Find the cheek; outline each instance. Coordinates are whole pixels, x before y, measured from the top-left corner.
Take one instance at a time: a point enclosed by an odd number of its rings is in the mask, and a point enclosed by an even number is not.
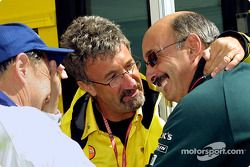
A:
[[[136,72],[133,78],[135,81],[138,89],[141,91],[143,90],[143,85],[141,76],[141,72],[140,74],[139,70],[137,74]],[[146,80],[147,78],[147,73],[146,75]]]
[[[148,82],[152,83],[151,79],[156,75],[157,75],[157,73],[155,67],[153,69],[149,64],[146,69],[146,78]]]
[[[157,66],[157,69],[161,72],[165,72],[171,67],[171,63],[170,62],[166,60],[167,61],[161,60]]]
[[[38,80],[38,82],[34,82],[35,85],[32,86],[30,90],[31,94],[30,95],[32,106],[36,107],[37,108],[41,109],[45,101],[48,97],[50,94],[50,83],[49,85],[47,81]]]
[[[39,86],[40,84],[41,90],[42,88],[44,92],[45,91],[47,94],[50,93],[51,89],[50,77],[49,72],[46,68],[46,70],[44,69],[45,70],[41,71],[37,74],[37,78],[39,79],[37,79]]]
[[[39,90],[41,97],[48,96],[49,95],[51,91],[50,80],[46,79],[39,79],[37,84],[40,85],[38,87],[40,88],[37,88],[41,90]]]
[[[96,98],[109,105],[113,105],[119,103],[120,99],[120,96],[118,88],[114,89],[116,90],[108,90],[98,91]]]
[[[147,82],[151,83],[152,85],[152,79],[153,75],[150,73],[146,72],[146,78]]]

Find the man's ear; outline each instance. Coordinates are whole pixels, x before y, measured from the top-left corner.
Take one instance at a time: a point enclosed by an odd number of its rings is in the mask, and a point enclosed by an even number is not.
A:
[[[78,86],[83,90],[87,91],[89,93],[93,96],[96,96],[96,91],[92,85],[88,84],[84,83],[86,82],[81,81],[77,81]]]
[[[17,75],[18,78],[23,82],[25,82],[25,78],[27,77],[28,67],[30,66],[30,62],[28,57],[25,53],[21,53],[16,56],[15,67],[15,71]]]
[[[190,58],[192,62],[196,61],[196,58],[199,58],[200,60],[199,56],[203,55],[200,53],[204,50],[203,47],[201,40],[197,34],[191,33],[190,33],[186,40],[187,41],[188,53],[190,56]]]

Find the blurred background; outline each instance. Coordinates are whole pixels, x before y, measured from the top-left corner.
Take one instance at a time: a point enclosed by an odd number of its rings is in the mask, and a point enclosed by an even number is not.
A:
[[[61,36],[73,19],[77,18],[78,16],[91,15],[99,15],[109,19],[120,25],[122,30],[131,42],[132,53],[136,57],[142,58],[141,42],[144,33],[155,21],[164,16],[175,11],[186,10],[198,12],[211,20],[217,25],[221,32],[227,30],[235,30],[247,33],[250,33],[250,23],[249,18],[250,6],[248,0],[135,0],[54,0],[35,0],[37,1],[27,0],[23,1],[19,0],[0,0],[0,23],[17,22],[21,22],[33,28],[43,39],[47,45],[57,47]],[[73,96],[78,87],[73,79],[71,78],[62,81],[63,93],[60,106],[61,110],[67,111]],[[145,66],[143,66],[140,72],[145,73]]]

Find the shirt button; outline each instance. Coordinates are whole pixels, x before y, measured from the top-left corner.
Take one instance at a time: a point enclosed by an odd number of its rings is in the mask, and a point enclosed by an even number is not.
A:
[[[141,147],[140,149],[143,154],[144,152],[144,147]]]

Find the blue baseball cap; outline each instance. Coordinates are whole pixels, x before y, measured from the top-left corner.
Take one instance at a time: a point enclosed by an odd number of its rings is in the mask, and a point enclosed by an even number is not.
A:
[[[70,53],[75,51],[71,49],[62,48],[58,48],[48,47],[42,40],[34,30],[23,24],[19,23],[10,23],[8,24],[4,24],[0,25],[0,63],[1,63],[11,58],[16,56],[20,53],[31,51],[40,51],[45,52],[48,57],[49,60],[55,60],[58,66],[63,60],[64,56]]]

